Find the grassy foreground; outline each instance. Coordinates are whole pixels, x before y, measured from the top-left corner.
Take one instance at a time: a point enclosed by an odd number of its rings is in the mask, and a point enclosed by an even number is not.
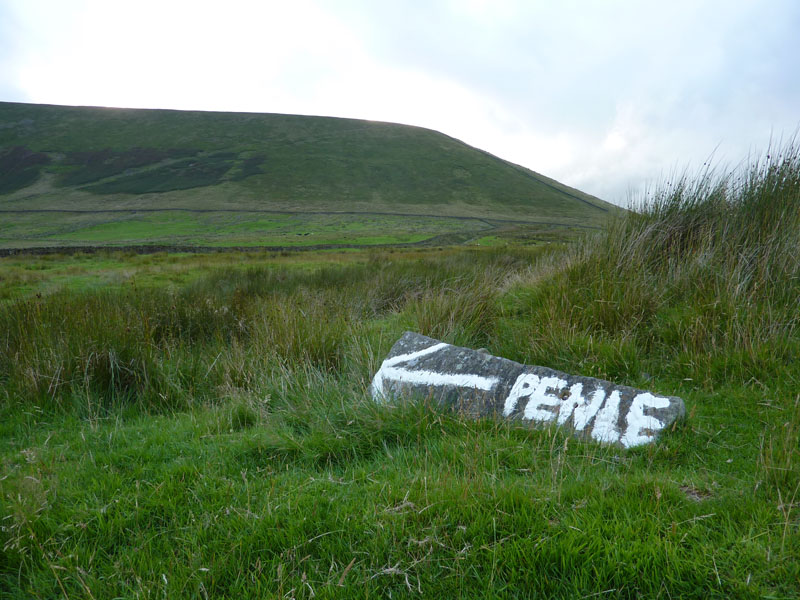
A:
[[[800,157],[792,147],[724,179],[710,175],[669,182],[640,213],[618,220],[606,234],[566,248],[496,249],[341,255],[339,262],[298,263],[297,259],[154,258],[147,264],[131,259],[129,273],[104,285],[52,290],[45,275],[20,286],[25,259],[18,258],[2,264],[7,292],[0,313],[0,597],[17,598],[351,598],[355,597],[730,598],[796,598],[800,593],[800,335]],[[629,451],[575,440],[556,429],[533,429],[497,421],[466,421],[426,405],[377,406],[366,396],[369,379],[394,341],[407,329],[523,362],[599,377],[685,398],[689,417],[654,445]],[[120,269],[117,257],[97,257],[98,269]]]

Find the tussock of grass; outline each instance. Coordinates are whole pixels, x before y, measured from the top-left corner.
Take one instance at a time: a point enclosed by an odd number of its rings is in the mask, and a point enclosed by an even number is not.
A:
[[[495,280],[488,274],[497,258],[489,252],[428,261],[391,263],[379,259],[346,267],[325,267],[312,271],[256,267],[216,270],[176,291],[160,288],[138,288],[80,293],[65,291],[12,303],[0,315],[0,343],[5,351],[0,359],[0,372],[8,379],[12,396],[42,405],[71,409],[75,404],[103,409],[133,404],[147,411],[180,410],[213,397],[218,386],[240,386],[246,369],[258,371],[264,356],[278,364],[300,363],[338,372],[348,357],[360,354],[368,321],[397,314],[405,325],[465,345],[481,344],[489,336],[494,322]],[[515,262],[519,269],[524,264],[523,252]],[[385,354],[389,339],[379,349]]]
[[[776,376],[776,369],[789,369],[800,348],[797,343],[800,308],[800,261],[797,250],[800,244],[800,161],[797,150],[791,146],[746,170],[720,177],[708,172],[695,179],[684,175],[653,194],[639,212],[614,222],[607,234],[589,239],[571,252],[570,267],[533,289],[523,287],[511,303],[512,314],[548,324],[588,350],[609,340],[621,351],[628,345],[658,356],[660,365],[647,365],[647,369],[704,381],[767,381]],[[514,339],[515,347],[527,347],[532,358],[561,353],[551,345],[557,341],[554,336],[532,334],[527,345],[522,339]],[[635,368],[646,368],[635,356],[625,370],[635,377]]]

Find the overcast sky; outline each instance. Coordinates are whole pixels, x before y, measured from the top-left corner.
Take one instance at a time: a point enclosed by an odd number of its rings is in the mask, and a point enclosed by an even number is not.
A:
[[[800,127],[800,3],[796,0],[559,0],[397,0],[393,2],[373,0],[217,0],[0,0],[0,100],[57,104],[268,112],[339,116],[398,122],[432,128],[613,202],[625,204],[630,192],[684,167],[698,167],[713,154],[716,162],[735,164],[751,153],[765,150],[771,138],[791,137]]]

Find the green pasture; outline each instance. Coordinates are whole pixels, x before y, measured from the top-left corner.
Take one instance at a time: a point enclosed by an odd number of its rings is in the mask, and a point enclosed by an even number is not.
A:
[[[467,239],[480,237],[482,231],[494,229],[492,225],[480,219],[460,219],[397,215],[341,214],[271,214],[247,212],[198,212],[176,211],[132,212],[94,212],[90,213],[42,212],[5,213],[0,216],[0,247],[99,245],[110,246],[139,245],[270,246],[286,247],[334,244],[369,245],[425,242],[445,234],[466,234]]]
[[[203,277],[210,271],[221,269],[247,269],[255,266],[266,269],[288,269],[294,272],[307,272],[335,264],[361,263],[369,260],[372,255],[368,250],[337,250],[306,252],[236,252],[202,253],[159,252],[152,254],[138,254],[109,248],[100,252],[38,255],[25,254],[3,258],[0,270],[0,299],[13,300],[28,298],[38,295],[49,295],[63,291],[78,292],[140,288],[162,288],[175,290],[188,283]],[[400,253],[404,258],[446,255],[454,250],[422,249]]]
[[[790,147],[725,178],[709,174],[670,182],[644,205],[603,231],[563,244],[319,252],[134,255],[119,253],[0,257],[0,597],[7,598],[748,598],[794,599],[800,596],[800,258],[800,157]],[[518,361],[683,397],[688,415],[651,445],[630,450],[576,439],[565,431],[494,419],[469,420],[424,401],[376,404],[367,392],[371,378],[393,344],[406,329]]]

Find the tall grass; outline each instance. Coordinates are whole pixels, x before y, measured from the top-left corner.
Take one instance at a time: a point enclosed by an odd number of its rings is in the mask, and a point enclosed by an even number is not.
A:
[[[456,343],[482,346],[492,333],[495,316],[495,301],[500,279],[511,269],[522,270],[530,261],[530,253],[522,252],[513,257],[492,250],[416,261],[393,261],[389,253],[352,266],[325,267],[311,271],[264,266],[218,269],[178,290],[150,288],[78,293],[69,291],[12,302],[0,314],[0,378],[5,384],[6,400],[26,405],[98,411],[134,405],[147,411],[181,410],[216,397],[219,389],[249,385],[245,371],[265,373],[263,365],[307,365],[331,372],[347,372],[366,381],[378,358],[407,327]],[[365,358],[365,348],[375,351]]]
[[[721,175],[708,170],[697,176],[685,175],[667,183],[643,201],[636,212],[614,221],[607,232],[584,241],[562,261],[569,266],[533,289],[524,282],[509,305],[510,313],[531,323],[533,329],[513,337],[513,344],[526,350],[530,357],[572,355],[563,351],[565,337],[592,353],[595,345],[612,340],[617,350],[630,348],[631,361],[622,360],[614,376],[637,377],[637,370],[659,371],[707,382],[766,380],[791,367],[798,354],[798,328],[800,320],[800,155],[796,146],[790,145],[748,167]],[[537,323],[545,323],[559,335],[549,337]],[[658,356],[658,364],[643,364],[641,357]]]
[[[656,378],[683,382],[685,387],[711,393],[749,388],[761,404],[782,411],[783,419],[762,433],[759,441],[749,439],[742,444],[758,445],[763,480],[779,495],[795,498],[800,488],[800,437],[798,433],[800,386],[797,363],[800,358],[800,147],[790,144],[742,168],[722,174],[707,170],[696,176],[688,174],[676,178],[643,199],[637,210],[612,222],[607,232],[584,240],[560,257],[551,256],[522,277],[503,301],[504,309],[493,350],[508,357],[644,386]],[[753,418],[757,400],[746,406],[724,397],[720,401],[739,419]]]

